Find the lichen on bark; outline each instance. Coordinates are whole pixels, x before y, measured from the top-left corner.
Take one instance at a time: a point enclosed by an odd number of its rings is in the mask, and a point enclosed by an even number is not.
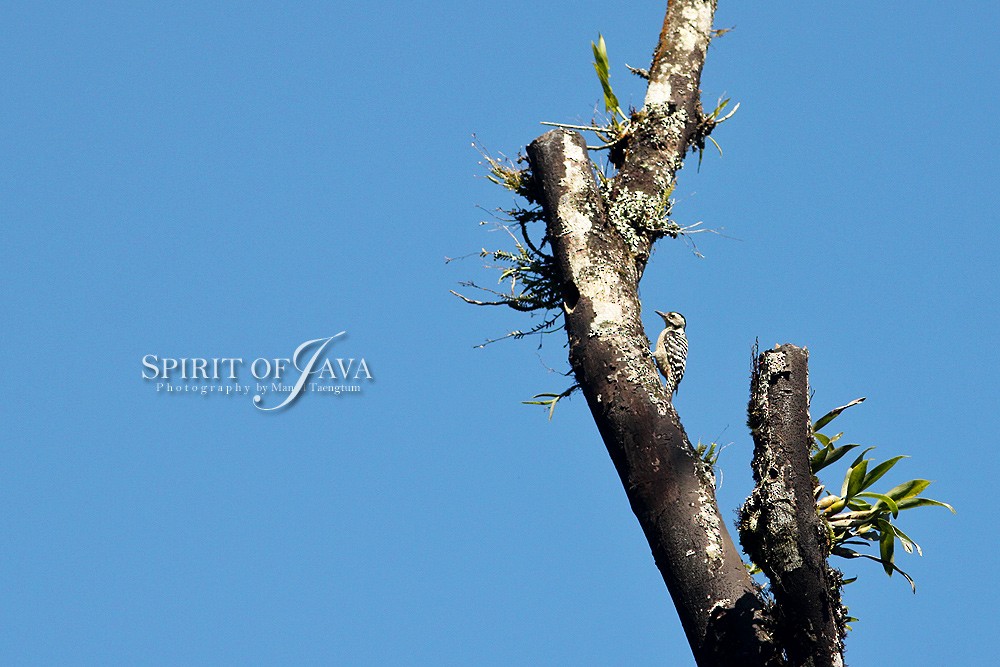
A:
[[[809,416],[808,351],[791,345],[783,345],[754,356],[748,419],[755,445],[752,465],[756,486],[741,510],[738,525],[740,541],[746,553],[769,579],[776,604],[770,607],[774,631],[792,664],[836,667],[843,664],[844,611],[840,599],[841,576],[829,567],[830,543],[815,506],[814,491],[817,483],[810,467],[811,425]]]

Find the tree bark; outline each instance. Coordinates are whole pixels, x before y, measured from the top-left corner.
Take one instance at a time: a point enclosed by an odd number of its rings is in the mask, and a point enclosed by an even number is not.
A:
[[[534,140],[527,149],[537,197],[542,206],[562,299],[570,350],[570,363],[676,607],[698,665],[765,665],[773,661],[773,646],[760,624],[764,606],[718,511],[711,468],[698,458],[656,373],[641,320],[638,285],[653,243],[664,233],[664,205],[691,141],[703,127],[699,84],[716,4],[715,0],[671,0],[651,68],[644,108],[632,115],[621,168],[604,192],[597,185],[584,139],[578,134],[556,129]]]
[[[827,533],[816,511],[814,492],[817,482],[810,468],[811,424],[809,414],[808,353],[806,349],[786,344],[764,352],[754,360],[748,422],[756,444],[752,464],[756,486],[741,513],[740,536],[743,547],[769,578],[775,601],[774,614],[776,637],[786,652],[789,664],[794,666],[839,667],[843,665],[842,631],[844,619],[840,598],[840,575],[828,567],[829,545]]]
[[[561,287],[572,367],[674,603],[699,665],[767,665],[769,645],[756,622],[763,605],[720,515],[714,497],[714,480],[710,467],[697,457],[658,378],[641,321],[638,294],[639,274],[630,247],[609,221],[582,136],[557,129],[534,140],[527,151],[546,222]]]
[[[805,351],[789,346],[763,354],[754,374],[751,422],[757,447],[754,462],[758,486],[742,512],[741,537],[745,548],[771,579],[776,603],[772,608],[750,576],[717,508],[712,469],[695,451],[658,376],[642,324],[638,287],[654,241],[679,229],[667,219],[675,175],[689,149],[701,146],[717,122],[703,113],[699,87],[716,4],[715,0],[670,0],[649,74],[649,84],[643,108],[633,113],[613,144],[610,159],[619,172],[599,185],[582,135],[554,129],[527,146],[531,180],[521,193],[541,205],[552,256],[544,256],[547,291],[559,293],[569,342],[569,361],[676,608],[698,665],[702,666],[842,665],[840,579],[827,566],[828,544],[815,508],[809,457],[810,432]]]
[[[677,171],[682,168],[685,155],[699,133],[705,131],[700,94],[700,79],[710,39],[717,0],[670,0],[650,70],[649,82],[643,108],[631,118],[635,126],[620,170],[613,182],[610,195],[609,218],[628,243],[641,276],[653,243],[663,235],[656,218],[657,207],[671,188]]]

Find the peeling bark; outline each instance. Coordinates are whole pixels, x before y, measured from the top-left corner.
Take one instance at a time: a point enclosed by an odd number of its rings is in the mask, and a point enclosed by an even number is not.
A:
[[[555,129],[528,145],[528,155],[545,215],[561,285],[570,351],[569,360],[678,612],[699,665],[764,665],[767,647],[755,622],[763,606],[720,515],[714,497],[714,480],[710,467],[697,457],[657,375],[641,321],[638,294],[639,275],[626,242],[609,221],[592,170],[583,138],[578,134]]]
[[[829,547],[827,533],[816,511],[814,489],[817,483],[810,467],[811,424],[809,416],[808,353],[806,349],[786,344],[764,352],[755,359],[749,409],[749,425],[756,443],[752,464],[756,486],[741,513],[740,538],[744,549],[769,578],[775,601],[773,610],[775,635],[787,654],[789,664],[794,666],[839,667],[843,665],[843,614],[840,598],[840,575],[828,567]]]

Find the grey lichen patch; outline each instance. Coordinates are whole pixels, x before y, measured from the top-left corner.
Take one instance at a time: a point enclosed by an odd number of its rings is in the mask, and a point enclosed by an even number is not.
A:
[[[595,216],[599,214],[600,199],[595,190],[590,164],[583,147],[574,140],[574,133],[562,132],[562,138],[564,153],[564,175],[560,181],[562,193],[556,206],[556,215],[559,236],[571,239],[570,256],[577,249],[584,247],[587,242],[587,235],[593,232]]]
[[[795,530],[795,517],[788,504],[772,500],[768,511],[770,515],[766,525],[768,533],[764,538],[769,556],[765,561],[773,566],[778,565],[780,570],[788,572],[800,568],[804,563],[797,544],[797,534]]]
[[[668,415],[669,404],[665,399],[665,394],[657,379],[648,349],[635,345],[634,331],[625,323],[616,327],[607,327],[606,334],[615,338],[614,345],[619,352],[615,360],[615,371],[613,381],[620,382],[637,387],[647,396],[659,415],[664,416]]]
[[[587,336],[592,337],[620,337],[626,341],[638,320],[638,305],[629,293],[629,285],[636,284],[637,276],[632,256],[622,249],[608,249],[604,252],[594,253],[588,245],[588,240],[568,234],[563,240],[567,250],[569,276],[581,298],[588,303],[593,314]],[[582,223],[574,225],[577,231],[585,234]]]
[[[667,415],[670,402],[664,399],[665,394],[661,387],[656,389],[651,388],[647,393],[651,403],[656,409],[659,416],[663,417]]]
[[[699,457],[696,462],[698,474],[701,478],[703,483],[708,485],[708,487],[714,490],[716,487],[716,479],[714,473],[714,469],[711,464]]]
[[[658,159],[642,168],[643,177],[635,174],[627,181],[602,183],[601,194],[606,203],[609,221],[634,256],[647,251],[650,236],[675,235],[681,230],[669,217],[673,203],[674,174],[683,166],[682,156],[670,151],[662,151]],[[682,144],[681,137],[689,121],[688,111],[665,104],[649,104],[643,111],[637,133],[645,144],[661,149]]]
[[[627,380],[631,383],[640,385],[651,382],[650,378],[655,377],[651,371],[650,364],[646,350],[637,350],[629,346],[624,352],[620,360],[627,375]]]
[[[634,130],[636,141],[659,152],[656,164],[650,164],[645,167],[658,172],[666,172],[671,175],[683,166],[683,155],[674,153],[671,149],[681,145],[680,138],[688,129],[693,120],[686,109],[667,103],[649,104],[642,109],[640,125]]]
[[[761,355],[757,364],[754,369],[754,375],[768,379],[764,382],[753,382],[753,394],[748,413],[748,425],[752,433],[768,441],[767,428],[767,414],[773,409],[768,399],[767,384],[775,378],[786,371],[785,353],[776,350],[767,354]],[[773,461],[767,461],[766,465],[772,465]]]
[[[656,410],[657,414],[664,418],[668,413],[671,405],[670,398],[664,390],[664,386],[660,383],[658,375],[654,365],[652,354],[647,351],[643,361],[646,367],[643,375],[640,380],[642,383],[647,397]]]
[[[661,137],[660,141],[669,138],[678,136],[686,127],[691,120],[688,111],[682,107],[678,107],[668,102],[648,104],[643,107],[643,122],[652,132]]]
[[[624,312],[622,306],[618,303],[608,300],[604,300],[593,303],[594,311],[594,318],[591,325],[590,336],[605,336],[623,333],[621,323],[624,316]]]
[[[699,484],[697,522],[704,528],[707,541],[705,554],[707,563],[714,569],[721,568],[724,558],[725,547],[723,541],[721,526],[721,520],[715,508],[714,497],[714,476],[711,482],[708,478],[703,478]]]
[[[657,103],[671,98],[673,91],[669,76],[665,73],[650,81],[645,99],[646,103]]]
[[[563,132],[562,137],[565,157],[564,161],[565,175],[560,182],[568,192],[583,193],[588,191],[592,185],[592,177],[590,163],[583,146],[575,141],[575,135],[570,132]]]
[[[619,191],[617,196],[609,208],[608,215],[610,221],[632,254],[636,255],[644,244],[643,234],[658,224],[664,216],[668,208],[663,193],[665,189],[655,194],[624,188]]]
[[[766,478],[760,481],[740,513],[739,528],[740,540],[748,554],[757,564],[767,564],[770,576],[776,572],[788,572],[796,569],[804,564],[797,541],[796,508],[794,495],[790,491],[791,487],[786,477],[790,471],[788,467],[770,460],[765,467],[769,472]]]
[[[585,196],[576,192],[568,191],[559,198],[557,214],[560,224],[560,235],[572,237],[578,245],[584,243],[586,235],[590,232],[593,226],[592,219],[593,215],[592,206]]]
[[[669,37],[675,57],[658,59],[647,90],[646,103],[666,102],[675,95],[674,84],[680,82],[687,93],[695,92],[695,79],[692,75],[689,59],[696,53],[703,53],[707,46],[712,23],[713,7],[708,3],[683,7],[679,21],[674,22],[672,33]]]
[[[578,253],[570,258],[570,267],[573,281],[582,297],[589,301],[594,314],[589,333],[591,337],[603,337],[627,334],[624,323],[629,319],[628,300],[622,293],[622,278],[619,274],[619,267],[604,261],[595,261],[583,253]]]
[[[768,376],[783,372],[786,366],[786,362],[785,353],[781,351],[776,350],[771,353],[763,355],[760,371],[765,375]]]

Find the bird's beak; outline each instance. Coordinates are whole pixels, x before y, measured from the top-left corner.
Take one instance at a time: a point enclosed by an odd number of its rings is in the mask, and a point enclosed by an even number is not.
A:
[[[666,313],[657,310],[653,311],[662,318],[664,318],[666,317]]]

